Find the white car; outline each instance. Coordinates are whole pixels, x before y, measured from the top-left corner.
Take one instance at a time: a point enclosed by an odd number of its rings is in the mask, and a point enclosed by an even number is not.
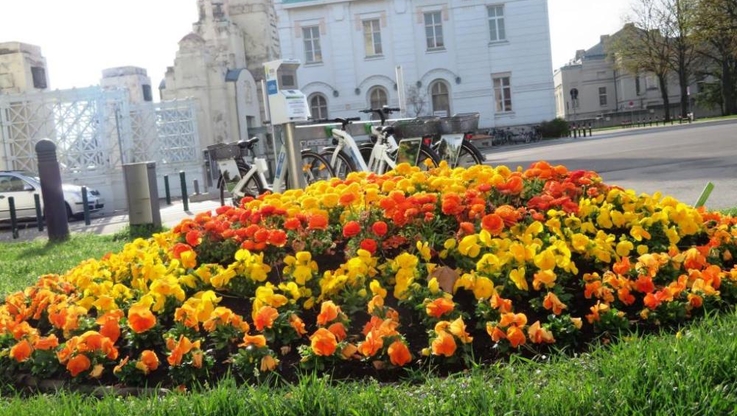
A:
[[[14,197],[14,202],[16,213],[16,218],[21,219],[36,218],[35,200],[33,195],[38,194],[40,198],[41,206],[43,213],[43,199],[41,195],[41,186],[39,178],[33,174],[17,171],[0,171],[0,221],[10,220],[9,197]],[[65,206],[59,209],[65,209],[68,217],[78,219],[84,217],[82,187],[77,185],[62,184]],[[104,200],[96,189],[87,188],[87,200],[90,213],[101,210],[104,206]]]

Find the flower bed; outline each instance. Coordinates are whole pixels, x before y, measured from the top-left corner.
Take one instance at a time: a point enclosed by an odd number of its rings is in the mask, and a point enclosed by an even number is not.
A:
[[[0,308],[0,366],[5,377],[31,376],[134,386],[156,383],[175,386],[216,379],[227,371],[249,381],[275,371],[287,376],[302,368],[348,375],[398,376],[400,368],[431,364],[452,371],[515,353],[536,354],[554,348],[585,349],[592,340],[608,340],[624,330],[670,328],[707,311],[731,307],[737,297],[737,271],[734,267],[737,231],[735,218],[692,208],[669,197],[642,195],[604,184],[598,174],[537,162],[524,172],[486,166],[452,169],[445,166],[426,172],[404,165],[386,175],[352,174],[347,179],[316,183],[306,189],[241,201],[241,207],[225,207],[184,220],[171,231],[129,243],[121,252],[83,262],[64,275],[42,275],[34,286],[8,295]]]

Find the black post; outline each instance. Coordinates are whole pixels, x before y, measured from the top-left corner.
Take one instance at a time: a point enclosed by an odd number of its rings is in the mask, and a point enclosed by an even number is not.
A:
[[[87,189],[84,185],[82,188],[83,212],[85,225],[90,225],[90,214],[89,210],[88,201]]]
[[[38,230],[42,232],[44,229],[44,219],[42,214],[40,198],[39,194],[35,193],[37,194],[34,194],[34,201],[35,205],[36,215]]]
[[[168,175],[165,175],[164,177],[165,193],[165,197],[167,205],[171,205],[171,199],[169,181]]]
[[[19,236],[18,232],[18,228],[16,212],[14,197],[9,197],[8,200],[11,226],[12,238],[16,240]]]
[[[188,202],[188,195],[187,191],[185,173],[184,171],[180,171],[180,181],[182,196],[183,203],[183,207],[184,211],[189,211]]]
[[[38,161],[39,175],[44,206],[44,213],[47,223],[49,240],[54,241],[63,241],[68,239],[70,234],[69,232],[67,212],[64,199],[59,165],[56,154],[56,145],[50,139],[42,139],[35,146]]]
[[[591,138],[592,134],[592,125],[590,122],[588,126],[589,128],[589,135]]]

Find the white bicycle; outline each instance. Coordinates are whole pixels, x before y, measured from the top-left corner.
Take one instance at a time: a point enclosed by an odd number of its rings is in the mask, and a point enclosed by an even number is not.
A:
[[[328,160],[336,176],[344,179],[350,172],[359,171],[368,171],[380,173],[396,168],[397,164],[405,162],[424,168],[430,168],[438,166],[440,160],[438,155],[428,146],[422,143],[422,137],[403,139],[398,144],[392,134],[391,127],[381,125],[377,126],[367,124],[367,132],[378,137],[374,143],[367,143],[359,145],[347,130],[347,126],[361,119],[357,117],[353,118],[340,118],[321,120],[315,120],[319,123],[339,123],[340,127],[330,128],[334,146],[324,148],[320,155]],[[361,112],[371,112],[369,109]]]
[[[217,163],[220,173],[218,181],[221,204],[225,203],[225,191],[229,190],[232,196],[232,203],[237,206],[242,198],[247,196],[256,197],[267,192],[278,193],[290,188],[286,157],[286,147],[282,144],[276,158],[276,165],[273,184],[267,179],[269,168],[266,159],[255,155],[255,146],[259,140],[258,136],[235,143],[208,146],[211,156]],[[306,184],[308,185],[320,180],[326,180],[334,176],[330,163],[318,153],[308,150],[301,150],[302,169]],[[247,161],[250,155],[252,162]]]

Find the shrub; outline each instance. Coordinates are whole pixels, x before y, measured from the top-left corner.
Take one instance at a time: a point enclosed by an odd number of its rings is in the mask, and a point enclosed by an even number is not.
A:
[[[569,123],[565,120],[561,118],[556,118],[550,121],[543,121],[540,125],[539,129],[541,134],[543,138],[553,138],[568,137],[570,130]]]

